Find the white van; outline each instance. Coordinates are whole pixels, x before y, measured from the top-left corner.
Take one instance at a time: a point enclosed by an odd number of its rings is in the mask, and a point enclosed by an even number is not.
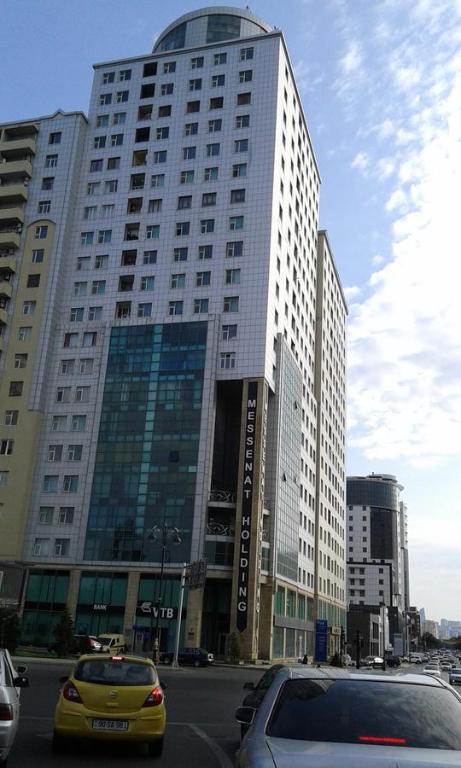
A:
[[[116,654],[125,651],[125,641],[124,636],[120,634],[115,634],[109,633],[98,637],[98,640],[102,647],[100,652],[105,653]]]
[[[423,658],[421,654],[417,653],[410,653],[409,656],[409,662],[412,663],[421,663],[423,662]]]

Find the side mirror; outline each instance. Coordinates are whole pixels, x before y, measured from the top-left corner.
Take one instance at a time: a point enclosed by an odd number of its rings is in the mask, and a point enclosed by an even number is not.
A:
[[[29,679],[26,677],[22,676],[18,676],[13,679],[13,683],[14,687],[21,688],[25,688],[29,687]]]
[[[25,674],[27,671],[27,666],[23,665],[18,665],[16,668],[16,669],[20,676],[21,675]]]
[[[62,684],[66,683],[68,681],[69,677],[69,675],[64,675],[59,678],[59,682]]]
[[[159,681],[160,686],[164,692],[167,688],[167,683],[163,681]]]
[[[248,726],[252,724],[253,722],[256,711],[256,709],[252,707],[238,707],[235,712],[235,718],[237,722]]]
[[[251,682],[247,682],[243,685],[243,689],[246,690],[251,690],[251,691],[255,690],[255,686],[253,682],[249,681]]]

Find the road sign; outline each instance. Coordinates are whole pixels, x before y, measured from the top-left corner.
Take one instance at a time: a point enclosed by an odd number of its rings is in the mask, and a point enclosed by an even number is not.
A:
[[[328,633],[328,621],[323,619],[317,619],[315,625],[315,660],[318,662],[325,662],[327,659]]]

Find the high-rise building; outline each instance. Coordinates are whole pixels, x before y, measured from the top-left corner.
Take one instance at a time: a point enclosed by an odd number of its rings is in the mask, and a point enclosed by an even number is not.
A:
[[[386,606],[389,619],[389,639],[393,647],[405,646],[406,626],[406,614],[409,608],[408,540],[407,529],[407,507],[400,499],[400,492],[404,489],[393,475],[371,474],[366,477],[347,477],[347,528],[348,546],[347,561],[348,595],[350,603],[367,610],[371,607]]]
[[[193,564],[182,623],[182,641],[225,654],[233,631],[246,658],[286,658],[314,653],[315,619],[328,620],[330,652],[338,649],[345,620],[345,326],[347,309],[326,233],[318,231],[319,173],[283,35],[246,10],[220,7],[197,10],[178,19],[159,36],[151,54],[96,65],[88,119],[78,112],[0,125],[0,197],[1,353],[0,558],[7,563],[22,561],[28,569],[22,605],[25,642],[48,642],[60,611],[68,605],[78,633],[124,632],[130,645],[148,647],[157,636],[162,648],[173,645],[183,563]]]

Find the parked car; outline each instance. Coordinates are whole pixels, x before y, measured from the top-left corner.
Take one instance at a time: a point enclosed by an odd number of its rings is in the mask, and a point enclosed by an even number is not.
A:
[[[214,654],[213,654],[202,648],[192,648],[188,647],[180,650],[178,654],[178,664],[191,665],[195,667],[205,666],[214,662]],[[160,655],[160,662],[166,664],[172,664],[174,657],[174,651],[162,652]]]
[[[69,650],[70,653],[80,655],[86,653],[98,652],[102,651],[102,645],[95,636],[85,635],[74,635]],[[62,649],[59,643],[54,643],[48,646],[48,652],[60,653]]]
[[[450,685],[456,685],[461,684],[461,668],[459,667],[455,667],[450,670],[449,675],[449,681]]]
[[[283,768],[287,766],[313,768],[337,765],[343,768],[399,766],[455,767],[461,765],[461,696],[444,682],[428,676],[408,674],[394,676],[362,674],[341,669],[299,667],[283,668],[278,672],[258,709],[240,706],[236,711],[236,721],[250,727],[236,754],[235,768]]]
[[[453,667],[454,665],[450,662],[446,661],[442,661],[441,660],[440,665],[441,670],[446,671],[450,671]]]
[[[246,682],[243,687],[246,690],[251,691],[244,698],[242,702],[242,707],[251,707],[257,710],[262,702],[265,695],[269,689],[275,677],[280,670],[289,668],[289,666],[281,664],[275,664],[265,671],[262,676],[256,684],[252,681]],[[243,738],[249,726],[242,722],[241,727],[241,738]]]
[[[8,650],[0,648],[0,766],[6,766],[7,759],[15,738],[18,727],[20,712],[20,696],[22,688],[28,687],[29,683],[28,678],[23,675],[28,669],[24,666],[19,666],[15,668]]]
[[[104,653],[116,654],[125,651],[125,639],[123,634],[117,634],[107,633],[100,636],[97,639],[101,645],[101,652]]]
[[[384,661],[382,657],[370,655],[361,660],[361,663],[365,666],[376,668],[381,668],[383,665]]]
[[[399,656],[390,656],[385,659],[386,663],[389,668],[396,668],[401,666],[401,660]]]
[[[63,686],[60,691],[54,718],[53,751],[60,752],[68,747],[72,739],[82,739],[124,742],[146,742],[151,755],[160,756],[162,752],[166,721],[166,713],[163,690],[165,685],[160,683],[156,668],[150,659],[132,656],[118,657],[106,655],[85,655],[79,659],[71,675],[59,679]]]

